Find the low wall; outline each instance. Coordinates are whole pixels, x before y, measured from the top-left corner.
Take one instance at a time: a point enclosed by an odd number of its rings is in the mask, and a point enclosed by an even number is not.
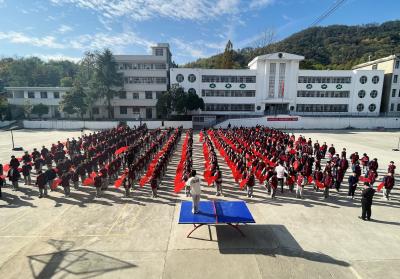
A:
[[[52,121],[48,120],[38,121],[24,120],[23,123],[24,128],[31,129],[46,129],[69,130],[78,130],[83,128],[93,130],[99,130],[112,128],[118,125],[119,121],[82,121],[60,120],[61,121],[54,120]],[[142,121],[141,124],[146,123],[149,129],[155,129],[160,127],[177,127],[182,126],[186,129],[192,128],[192,121],[164,121],[164,126],[162,126],[162,121]],[[140,125],[140,121],[127,121],[127,125],[131,127]]]
[[[0,128],[8,126],[16,121],[0,121]]]
[[[310,117],[292,116],[283,115],[279,116],[269,116],[254,118],[230,119],[214,126],[219,127],[226,128],[229,123],[233,126],[253,127],[257,125],[261,125],[281,129],[346,129],[350,128],[359,129],[375,129],[383,127],[389,129],[400,129],[400,118],[390,117],[361,117],[357,118],[347,117]]]

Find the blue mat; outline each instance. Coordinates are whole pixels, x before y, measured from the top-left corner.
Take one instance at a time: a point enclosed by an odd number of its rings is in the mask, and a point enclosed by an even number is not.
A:
[[[192,214],[192,201],[183,201],[181,205],[180,215],[178,224],[214,224],[245,223],[255,223],[255,221],[245,202],[243,201],[201,201],[199,207],[199,214]]]

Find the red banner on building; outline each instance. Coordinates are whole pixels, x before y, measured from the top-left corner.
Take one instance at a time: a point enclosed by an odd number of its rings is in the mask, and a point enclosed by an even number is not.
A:
[[[267,121],[298,121],[298,117],[267,117]]]

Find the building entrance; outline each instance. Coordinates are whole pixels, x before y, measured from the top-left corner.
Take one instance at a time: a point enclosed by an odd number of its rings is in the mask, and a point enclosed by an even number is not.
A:
[[[265,108],[264,113],[266,115],[286,114],[288,114],[289,113],[288,108],[288,104],[265,104]]]

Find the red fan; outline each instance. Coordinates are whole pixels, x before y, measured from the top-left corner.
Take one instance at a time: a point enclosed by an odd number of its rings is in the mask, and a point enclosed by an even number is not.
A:
[[[3,171],[8,172],[10,168],[9,164],[5,164],[3,167]]]
[[[56,189],[59,184],[60,184],[62,180],[60,178],[56,178],[53,182],[51,186],[52,191],[53,190]]]
[[[94,184],[94,179],[91,177],[86,178],[83,182],[83,185],[86,186],[93,186]]]
[[[377,191],[381,191],[384,186],[384,182],[382,182],[378,185],[377,190]]]
[[[314,181],[313,180],[312,176],[308,176],[307,180],[309,185],[310,184]]]
[[[320,189],[324,189],[325,187],[323,183],[317,180],[315,182],[317,187]]]

